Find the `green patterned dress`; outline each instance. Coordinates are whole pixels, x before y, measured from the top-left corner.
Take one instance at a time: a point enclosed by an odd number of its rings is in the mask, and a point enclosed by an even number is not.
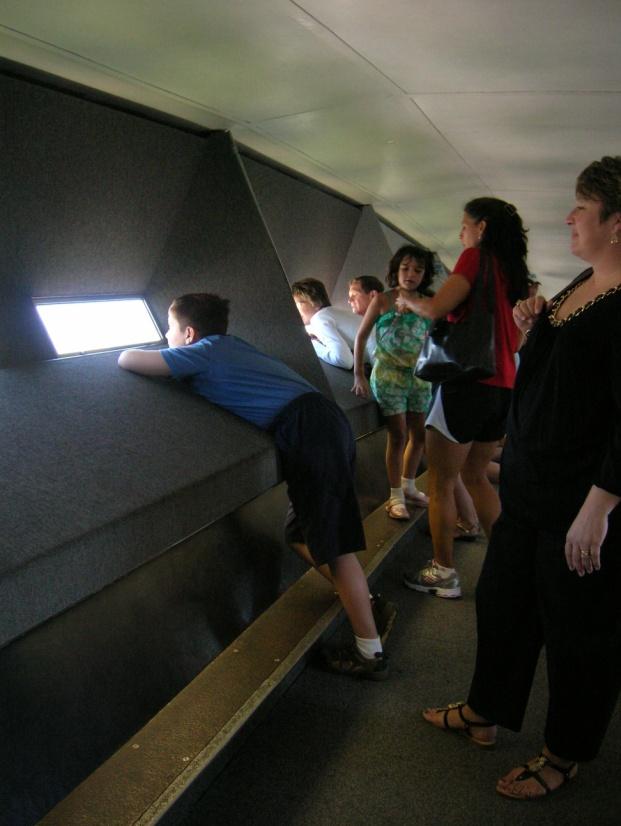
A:
[[[431,384],[414,376],[414,369],[426,333],[432,322],[412,312],[399,313],[394,308],[377,318],[375,328],[377,345],[374,364],[370,379],[371,388],[383,414],[389,416],[407,412],[426,413],[431,402]]]

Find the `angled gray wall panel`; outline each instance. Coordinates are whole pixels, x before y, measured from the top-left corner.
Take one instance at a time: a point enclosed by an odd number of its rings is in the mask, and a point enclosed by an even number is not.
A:
[[[392,228],[380,221],[381,228],[389,246],[392,254],[396,252],[398,248],[405,244],[412,243],[412,239],[404,236],[399,233]]]
[[[17,268],[21,285],[32,296],[53,296],[142,292],[150,279],[154,264],[158,259],[171,222],[187,190],[201,156],[202,142],[200,137],[12,77],[0,76],[1,107],[6,116],[2,164],[3,196],[9,202],[13,230],[10,251],[0,245],[1,256]]]
[[[199,291],[213,292],[230,299],[230,332],[246,339],[271,355],[281,358],[330,397],[330,391],[291,297],[286,278],[229,133],[217,132],[205,138],[203,154],[192,185],[177,216],[147,291],[148,301],[165,330],[167,309],[172,298],[184,293]]]
[[[348,252],[331,297],[332,303],[349,309],[347,303],[348,287],[349,281],[355,277],[363,275],[371,275],[377,277],[383,282],[386,274],[391,253],[382,230],[380,223],[372,207],[367,205],[362,208],[359,221]]]
[[[330,295],[343,264],[358,222],[360,208],[340,198],[249,157],[244,157],[243,161],[254,191],[290,283],[306,277],[318,278],[324,282]]]

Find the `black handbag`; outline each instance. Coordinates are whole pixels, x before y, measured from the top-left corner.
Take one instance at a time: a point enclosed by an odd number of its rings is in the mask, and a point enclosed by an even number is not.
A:
[[[416,376],[433,383],[442,383],[455,380],[470,381],[493,377],[496,372],[495,348],[494,285],[493,266],[490,256],[481,253],[479,268],[470,293],[464,318],[456,322],[450,322],[445,318],[435,321],[426,336],[414,371]]]

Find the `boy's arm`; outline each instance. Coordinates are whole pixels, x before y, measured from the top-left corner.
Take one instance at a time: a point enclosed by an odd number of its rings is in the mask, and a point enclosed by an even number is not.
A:
[[[151,350],[129,349],[120,353],[118,360],[118,364],[121,368],[144,375],[155,376],[171,376],[171,370],[159,350]]]

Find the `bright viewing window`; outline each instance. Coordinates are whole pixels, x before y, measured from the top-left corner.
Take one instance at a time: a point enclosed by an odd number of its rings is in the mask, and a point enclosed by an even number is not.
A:
[[[151,343],[160,341],[162,337],[144,300],[140,298],[122,298],[76,301],[54,301],[36,300],[35,305],[50,338],[59,356],[85,353]]]

